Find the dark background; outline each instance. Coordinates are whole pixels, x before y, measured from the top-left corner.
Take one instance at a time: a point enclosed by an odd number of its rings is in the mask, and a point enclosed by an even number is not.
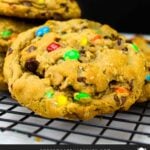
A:
[[[85,18],[93,20],[98,21],[104,24],[108,24],[120,32],[126,32],[142,34],[150,34],[150,0],[78,0],[80,6],[82,10],[82,18]]]

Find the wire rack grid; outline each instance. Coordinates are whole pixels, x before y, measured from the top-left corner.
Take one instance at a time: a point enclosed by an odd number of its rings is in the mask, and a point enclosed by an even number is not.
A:
[[[0,93],[0,136],[4,135],[5,133],[9,133],[9,137],[18,134],[25,136],[28,139],[34,139],[37,143],[58,144],[56,145],[65,144],[90,144],[94,145],[101,144],[134,144],[138,145],[143,144],[150,144],[150,103],[148,102],[142,104],[138,104],[134,106],[127,112],[115,112],[114,114],[108,115],[98,116],[91,120],[87,121],[78,121],[58,119],[48,119],[42,118],[29,110],[25,108],[20,106],[17,102],[12,99],[8,93]],[[1,145],[3,142],[1,139]]]

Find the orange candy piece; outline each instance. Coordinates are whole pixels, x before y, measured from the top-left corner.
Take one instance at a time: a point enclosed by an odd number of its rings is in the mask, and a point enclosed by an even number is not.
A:
[[[17,34],[13,34],[10,38],[11,41],[13,41],[17,38]]]
[[[100,35],[96,35],[92,40],[93,42],[101,38],[101,36]]]
[[[115,92],[120,93],[129,93],[128,89],[127,89],[123,87],[117,87],[115,90]]]

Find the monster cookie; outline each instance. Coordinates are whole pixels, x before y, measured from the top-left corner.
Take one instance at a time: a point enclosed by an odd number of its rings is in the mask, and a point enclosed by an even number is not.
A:
[[[5,55],[5,53],[0,53],[0,91],[4,91],[8,90],[7,84],[6,83],[4,79],[3,72],[3,67]]]
[[[24,21],[19,21],[14,19],[6,18],[4,18],[0,17],[0,52],[2,52],[6,51],[8,47],[17,36],[19,33],[24,31],[34,26],[33,24],[22,22]]]
[[[150,48],[149,41],[145,38],[141,36],[135,36],[132,40],[143,52],[146,58],[146,70],[145,83],[144,85],[142,94],[138,101],[138,102],[142,102],[150,99]]]
[[[73,19],[73,20],[61,22],[57,21],[48,21],[45,25],[34,28],[20,34],[16,40],[12,44],[10,49],[7,53],[4,66],[4,75],[8,84],[10,93],[20,104],[27,107],[39,115],[49,118],[54,118],[61,117],[71,119],[82,119],[84,120],[89,119],[97,115],[111,113],[118,110],[127,110],[134,104],[141,94],[146,72],[145,69],[145,59],[143,54],[139,49],[135,49],[134,44],[126,42],[125,37],[119,34],[107,25],[103,25],[86,20],[78,19]]]
[[[74,0],[0,0],[0,14],[3,15],[10,16],[14,16],[24,18],[32,18],[49,19],[62,20],[67,19],[80,17],[81,11],[80,13],[80,9],[76,1]]]

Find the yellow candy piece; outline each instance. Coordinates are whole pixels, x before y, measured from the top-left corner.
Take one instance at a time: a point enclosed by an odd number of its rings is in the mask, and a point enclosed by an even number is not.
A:
[[[38,3],[43,4],[45,3],[45,0],[38,0]]]
[[[88,42],[87,38],[85,37],[81,40],[81,44],[80,42],[81,46],[86,46]]]
[[[57,98],[57,106],[63,106],[67,104],[68,102],[68,101],[67,97],[63,95],[59,95]]]

